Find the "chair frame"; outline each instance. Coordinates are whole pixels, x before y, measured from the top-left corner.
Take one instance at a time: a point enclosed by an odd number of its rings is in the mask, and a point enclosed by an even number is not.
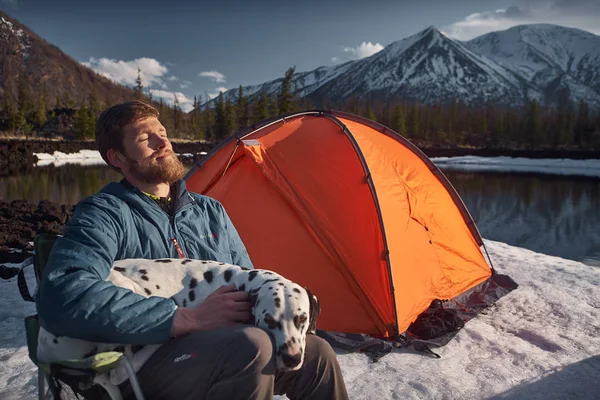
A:
[[[125,368],[136,400],[145,400],[136,374],[130,362],[123,353],[115,352],[101,353],[97,355],[103,357],[109,361],[108,365],[97,369],[92,365],[95,356],[82,360],[68,360],[46,364],[41,362],[37,358],[37,340],[39,329],[39,320],[37,314],[25,318],[29,356],[31,360],[38,368],[38,400],[47,400],[46,382],[53,397],[59,395],[58,382],[61,381],[71,388],[75,393],[82,394],[73,389],[73,385],[88,386],[87,388],[79,387],[80,391],[89,389],[96,385],[100,385],[111,400],[124,400],[118,386],[111,383],[109,379],[105,374],[120,365]],[[34,266],[36,281],[38,285],[47,262],[52,247],[59,235],[40,233],[34,237]],[[21,293],[23,284],[28,291],[24,283],[24,277],[20,278],[19,282]],[[33,301],[32,297],[23,295],[26,300]],[[71,382],[64,381],[68,377]]]

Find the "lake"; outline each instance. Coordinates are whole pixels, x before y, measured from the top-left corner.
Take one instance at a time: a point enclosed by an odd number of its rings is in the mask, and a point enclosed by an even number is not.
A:
[[[600,178],[517,173],[485,172],[470,172],[451,170],[443,171],[461,196],[484,238],[503,242],[542,253],[580,261],[590,265],[600,266]],[[74,204],[81,199],[94,193],[108,182],[121,179],[118,173],[103,165],[91,166],[78,166],[73,164],[60,167],[37,167],[31,173],[12,177],[0,177],[0,199],[7,201],[26,198],[34,203],[44,199],[63,204]],[[186,172],[192,166],[187,165]]]

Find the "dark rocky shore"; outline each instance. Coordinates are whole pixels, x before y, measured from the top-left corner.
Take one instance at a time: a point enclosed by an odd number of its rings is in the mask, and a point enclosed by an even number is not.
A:
[[[48,233],[61,234],[63,226],[71,217],[73,209],[72,205],[61,205],[48,201],[41,201],[37,204],[32,203],[25,200],[18,200],[7,202],[0,200],[0,263],[18,263],[31,256],[33,238],[38,233]]]

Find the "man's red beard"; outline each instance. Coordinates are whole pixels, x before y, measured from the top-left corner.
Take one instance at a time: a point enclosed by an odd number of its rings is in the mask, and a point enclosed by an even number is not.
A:
[[[165,183],[171,184],[183,177],[184,173],[184,169],[183,165],[176,155],[172,150],[166,150],[160,153],[150,156],[140,161],[133,160],[127,156],[129,163],[129,173],[136,179],[145,182],[154,184]],[[160,161],[156,160],[159,156],[164,158]]]

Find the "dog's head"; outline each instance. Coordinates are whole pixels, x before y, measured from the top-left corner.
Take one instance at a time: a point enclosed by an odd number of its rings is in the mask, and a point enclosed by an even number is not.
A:
[[[262,328],[271,334],[275,342],[276,360],[276,369],[284,371],[297,370],[302,366],[304,359],[304,352],[306,344],[306,335],[316,333],[316,320],[320,313],[320,306],[317,298],[310,291],[289,281],[281,279],[262,286],[257,290],[255,303],[253,308],[255,320],[255,325]]]

